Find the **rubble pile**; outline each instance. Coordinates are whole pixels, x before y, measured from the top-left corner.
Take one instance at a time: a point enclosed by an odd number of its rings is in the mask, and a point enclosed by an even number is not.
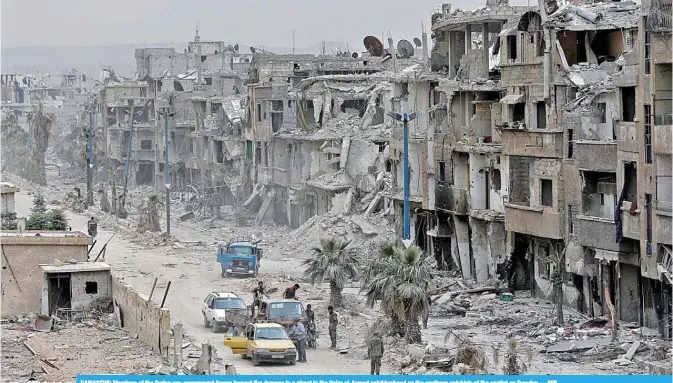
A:
[[[376,250],[380,242],[392,239],[395,231],[382,219],[368,219],[361,215],[346,215],[329,212],[322,215],[313,217],[276,244],[276,248],[289,252],[296,253],[299,248],[305,253],[300,258],[307,257],[313,247],[318,246],[321,238],[332,237],[344,238],[352,241],[349,247],[361,251],[363,255]]]

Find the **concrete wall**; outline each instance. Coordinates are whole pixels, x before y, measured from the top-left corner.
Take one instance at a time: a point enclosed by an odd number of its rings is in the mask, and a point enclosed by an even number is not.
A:
[[[74,232],[68,232],[73,237],[8,237],[4,236],[0,237],[4,254],[1,262],[2,268],[1,275],[2,297],[2,317],[16,316],[39,311],[42,294],[42,282],[43,274],[39,264],[54,264],[56,260],[64,261],[73,259],[82,262],[87,261],[87,254],[88,246],[92,244],[92,238],[82,233]]]
[[[120,316],[122,323],[122,328],[130,332],[138,335],[138,338],[154,351],[161,354],[164,358],[168,356],[168,350],[170,343],[170,337],[169,333],[170,325],[170,313],[168,309],[160,308],[153,302],[147,302],[146,298],[133,290],[131,286],[124,284],[120,278],[113,277],[112,282],[112,291],[115,311],[119,310]]]
[[[503,154],[513,156],[522,156],[552,158],[561,158],[563,153],[563,131],[551,132],[547,130],[527,130],[503,129],[501,134],[503,146],[502,149]]]

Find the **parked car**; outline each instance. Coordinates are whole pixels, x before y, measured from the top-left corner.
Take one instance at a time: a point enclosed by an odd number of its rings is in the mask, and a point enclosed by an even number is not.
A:
[[[228,331],[224,338],[224,345],[230,347],[233,354],[240,354],[244,358],[251,358],[252,364],[256,366],[263,362],[282,363],[288,363],[292,365],[296,364],[296,349],[291,339],[290,339],[282,325],[275,323],[252,323],[247,325],[243,332],[239,334],[235,333],[233,328]]]
[[[202,311],[204,323],[206,327],[212,326],[213,332],[217,332],[221,327],[229,328],[232,324],[228,317],[236,318],[236,322],[240,317],[247,317],[247,306],[243,299],[233,292],[223,293],[211,292],[204,300]]]

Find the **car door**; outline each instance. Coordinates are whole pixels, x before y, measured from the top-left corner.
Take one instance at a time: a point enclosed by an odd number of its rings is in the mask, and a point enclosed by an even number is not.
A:
[[[204,312],[206,316],[206,318],[210,321],[213,319],[212,306],[215,297],[212,294],[207,297],[205,302],[204,303]]]
[[[246,331],[241,332],[238,336],[234,336],[234,328],[230,327],[224,337],[224,345],[231,348],[233,354],[247,354],[248,341],[247,334],[252,331],[249,325],[245,330]]]

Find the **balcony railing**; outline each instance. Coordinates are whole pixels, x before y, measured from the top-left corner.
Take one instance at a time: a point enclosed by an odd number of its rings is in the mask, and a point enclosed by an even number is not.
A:
[[[669,113],[668,114],[656,115],[654,117],[654,125],[673,125],[673,114]]]

